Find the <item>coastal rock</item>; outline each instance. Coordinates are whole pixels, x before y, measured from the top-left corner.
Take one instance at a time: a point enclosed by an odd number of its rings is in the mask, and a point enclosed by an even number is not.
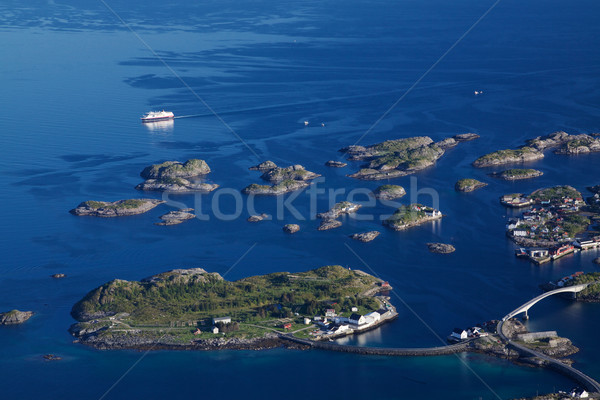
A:
[[[583,154],[592,152],[596,152],[600,151],[600,139],[592,137],[588,135],[583,134],[581,135],[572,135],[571,139],[562,144],[559,148],[554,151],[557,154],[572,155]]]
[[[598,264],[600,265],[600,257],[593,259],[593,263]]]
[[[538,177],[543,175],[543,172],[533,169],[511,169],[500,172],[491,173],[490,176],[501,179],[511,181],[517,180],[528,179]]]
[[[211,192],[220,186],[216,184],[202,183],[195,183],[183,178],[162,178],[158,179],[149,179],[135,187],[137,190],[150,191],[182,192]]]
[[[430,252],[440,254],[447,254],[451,253],[455,251],[455,247],[453,245],[441,243],[427,243],[427,246]]]
[[[535,148],[541,151],[554,147],[561,147],[554,151],[558,154],[571,154],[586,153],[592,151],[600,151],[600,141],[595,136],[584,134],[572,135],[562,131],[558,131],[545,136],[541,136],[526,141],[527,145]]]
[[[595,194],[600,194],[600,185],[594,185],[596,186],[586,187],[588,188],[586,189]]]
[[[455,186],[455,190],[461,192],[471,192],[479,188],[481,188],[486,186],[489,184],[481,182],[475,179],[470,179],[466,178],[468,179],[462,179],[456,182]]]
[[[257,222],[261,221],[270,217],[269,215],[263,213],[263,214],[258,215],[254,215],[250,216],[247,220],[249,222]]]
[[[342,162],[340,161],[330,160],[326,162],[325,165],[329,167],[340,168],[347,166],[347,163]]]
[[[368,231],[370,232],[358,233],[355,234],[349,236],[351,238],[365,243],[374,240],[377,236],[381,235],[379,231]]]
[[[273,162],[269,160],[267,160],[255,166],[250,167],[249,170],[266,171],[276,168],[277,168],[277,165]]]
[[[452,137],[457,141],[460,142],[468,141],[476,139],[480,137],[480,135],[473,133],[464,133],[462,134],[458,134]]]
[[[122,216],[127,216],[145,213],[166,201],[151,199],[130,199],[128,200],[121,200],[113,202],[93,201],[88,201],[80,203],[75,209],[70,210],[70,213],[79,216],[117,217]]]
[[[290,180],[299,181],[308,181],[320,176],[320,175],[306,170],[302,165],[292,165],[294,166],[284,167],[286,168],[276,167],[265,172],[261,177],[262,179],[267,181],[273,184],[275,184]]]
[[[333,229],[342,226],[342,222],[341,222],[337,220],[332,220],[326,219],[324,220],[323,220],[318,228],[319,231],[321,231]]]
[[[195,216],[192,212],[195,210],[192,208],[187,208],[189,209],[184,209],[170,212],[159,217],[163,221],[154,224],[156,225],[163,226],[167,226],[180,224],[188,220],[195,218]]]
[[[329,211],[322,213],[317,214],[317,217],[323,219],[335,219],[344,214],[348,214],[356,212],[361,206],[361,205],[347,201],[343,201],[335,204]]]
[[[443,140],[435,143],[440,148],[444,150],[454,147],[458,144],[458,141],[453,138],[447,138]]]
[[[167,161],[160,164],[155,164],[145,168],[140,175],[145,179],[177,178],[191,178],[210,173],[212,171],[204,160],[196,159],[191,159],[183,163],[176,161]]]
[[[57,361],[62,359],[63,358],[54,354],[46,354],[42,356],[44,360],[49,361]]]
[[[538,160],[544,158],[544,154],[540,151],[532,147],[523,147],[515,150],[500,150],[483,156],[472,162],[474,167],[481,168],[513,163],[520,163]]]
[[[20,324],[28,320],[34,313],[30,311],[25,311],[13,310],[5,313],[0,313],[0,325],[9,325]]]
[[[393,178],[407,175],[428,167],[434,164],[436,160],[444,154],[444,150],[437,145],[430,137],[422,136],[387,141],[366,147],[362,146],[350,146],[339,150],[349,155],[348,160],[363,160],[367,161],[358,172],[347,176],[354,178],[366,180],[376,180]],[[441,141],[448,146],[450,142]]]
[[[376,198],[382,200],[392,200],[402,197],[407,194],[405,190],[402,186],[396,185],[382,185],[377,188],[373,193]]]
[[[291,234],[298,232],[300,230],[300,226],[296,224],[287,224],[282,228],[284,232]]]
[[[252,184],[243,189],[242,191],[244,194],[259,195],[279,195],[298,190],[302,189],[310,185],[310,182],[293,180],[285,180],[285,181],[278,183],[274,185],[266,185]]]
[[[66,274],[62,273],[57,273],[50,276],[53,278],[58,279],[65,278],[66,276]]]

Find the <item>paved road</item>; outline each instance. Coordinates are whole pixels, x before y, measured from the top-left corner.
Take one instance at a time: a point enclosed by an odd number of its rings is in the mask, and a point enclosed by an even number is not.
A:
[[[511,347],[512,347],[522,355],[523,354],[539,358],[547,362],[548,366],[574,379],[591,392],[596,392],[600,393],[600,384],[596,381],[582,372],[558,360],[514,342],[504,335],[503,329],[505,321],[503,320],[498,323],[497,332],[501,339],[507,343]]]

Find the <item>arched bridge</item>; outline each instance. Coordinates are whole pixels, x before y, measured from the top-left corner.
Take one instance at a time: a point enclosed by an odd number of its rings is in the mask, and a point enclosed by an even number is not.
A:
[[[549,291],[541,295],[534,298],[513,311],[506,315],[502,320],[505,321],[523,312],[525,312],[526,317],[528,317],[527,313],[530,308],[538,302],[548,297],[556,294],[569,292],[576,293],[580,292],[587,288],[591,284],[598,282],[591,282],[588,283],[566,287],[561,288]]]

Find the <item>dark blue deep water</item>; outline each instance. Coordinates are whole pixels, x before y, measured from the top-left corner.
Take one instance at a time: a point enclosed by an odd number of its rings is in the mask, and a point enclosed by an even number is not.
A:
[[[501,360],[473,354],[428,358],[385,358],[291,350],[203,352],[151,352],[142,359],[137,351],[97,351],[72,342],[70,306],[96,286],[115,278],[135,280],[176,267],[202,267],[233,279],[276,271],[302,271],[332,263],[367,270],[361,259],[395,287],[398,321],[347,342],[375,346],[434,346],[454,328],[501,317],[539,292],[537,284],[581,270],[594,271],[595,252],[574,255],[541,268],[516,259],[503,230],[508,213],[496,200],[501,194],[567,183],[581,189],[600,182],[600,154],[567,158],[550,154],[530,166],[544,170],[544,177],[515,184],[494,180],[469,164],[481,154],[522,144],[525,139],[561,130],[579,134],[599,131],[600,7],[597,1],[503,0],[409,93],[371,130],[372,126],[494,2],[469,0],[335,1],[151,1],[2,1],[0,5],[0,198],[2,205],[0,248],[0,312],[15,308],[37,312],[25,325],[0,328],[0,399],[100,399],[191,397],[303,398],[355,396],[391,398],[501,399],[571,388],[575,383],[553,372],[520,366]],[[422,188],[436,191],[444,220],[400,233],[384,229],[378,220],[364,221],[346,217],[342,228],[318,233],[318,222],[310,218],[310,194],[302,193],[292,202],[305,221],[286,210],[280,219],[250,225],[245,203],[240,217],[227,221],[214,217],[213,201],[223,213],[232,214],[237,206],[233,195],[171,196],[171,200],[201,210],[211,217],[171,227],[154,226],[158,216],[174,208],[165,204],[143,215],[119,219],[76,218],[67,212],[81,201],[141,197],[134,187],[144,166],[164,160],[206,159],[213,171],[208,178],[233,193],[260,179],[247,167],[268,159],[282,165],[301,164],[326,178],[317,185],[324,189],[373,189],[383,182],[360,182],[344,176],[359,167],[355,162],[344,169],[328,169],[323,162],[342,158],[337,149],[354,143],[368,130],[360,144],[424,134],[438,140],[458,133],[477,132],[482,138],[451,149],[433,168],[391,181],[409,189],[404,204]],[[530,329],[559,331],[583,350],[573,357],[579,369],[600,379],[599,306],[550,298],[531,309]],[[138,117],[147,110],[165,108],[185,117],[166,127],[142,127]],[[490,183],[487,188],[465,195],[453,191],[455,180],[470,176]],[[452,242],[458,251],[446,256],[428,253],[425,242]],[[348,239],[349,233],[379,228],[381,236],[368,245]],[[255,210],[276,215],[277,198],[259,198]],[[358,215],[379,217],[391,210],[381,205],[363,208]],[[282,233],[282,225],[297,221],[303,229],[293,237]],[[328,209],[328,196],[319,194],[315,211]],[[49,352],[64,357],[60,362],[46,362],[40,357]],[[68,278],[54,281],[48,275],[64,272]],[[422,193],[417,200],[431,204],[432,197]]]

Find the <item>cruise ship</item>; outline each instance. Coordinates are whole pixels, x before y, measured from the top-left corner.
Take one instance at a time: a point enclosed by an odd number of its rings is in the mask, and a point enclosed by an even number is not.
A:
[[[144,122],[152,122],[170,120],[174,119],[174,115],[173,112],[164,111],[164,110],[162,111],[151,111],[141,117],[141,121]]]

